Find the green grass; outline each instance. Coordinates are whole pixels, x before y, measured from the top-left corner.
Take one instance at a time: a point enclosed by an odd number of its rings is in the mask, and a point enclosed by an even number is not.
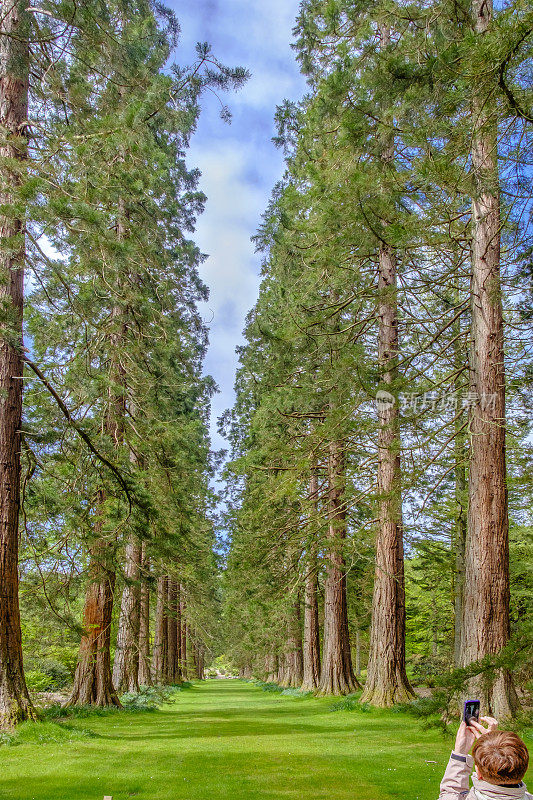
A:
[[[69,728],[54,738],[52,720],[26,727],[18,745],[0,748],[0,799],[8,800],[101,800],[105,794],[119,800],[301,800],[434,800],[451,745],[437,731],[424,731],[416,720],[406,714],[356,709],[331,713],[332,700],[294,697],[263,691],[249,682],[214,680],[175,695],[171,703],[149,714],[127,713],[68,720]],[[38,734],[39,725],[46,727],[41,738]]]

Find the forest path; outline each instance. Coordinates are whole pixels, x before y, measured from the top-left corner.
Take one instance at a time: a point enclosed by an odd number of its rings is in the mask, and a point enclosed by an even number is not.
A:
[[[117,714],[72,721],[74,727],[91,733],[68,741],[24,744],[14,747],[0,747],[0,798],[12,800],[100,800],[107,794],[118,800],[322,800],[436,800],[440,778],[451,746],[436,732],[423,731],[416,721],[402,713],[374,711],[331,712],[332,699],[297,698],[263,691],[250,683],[234,680],[209,680],[179,694],[176,701],[157,712]]]

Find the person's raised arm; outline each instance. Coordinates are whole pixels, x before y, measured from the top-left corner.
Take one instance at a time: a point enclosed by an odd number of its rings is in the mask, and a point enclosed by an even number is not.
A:
[[[469,777],[473,767],[473,758],[468,754],[476,738],[475,731],[462,721],[457,733],[454,750],[453,750],[440,786],[439,800],[457,800],[466,797],[469,791]]]

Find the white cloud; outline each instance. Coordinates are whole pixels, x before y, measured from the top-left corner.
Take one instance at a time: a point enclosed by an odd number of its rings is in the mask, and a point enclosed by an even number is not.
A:
[[[250,183],[248,176],[256,157],[253,147],[244,147],[240,141],[229,140],[212,149],[194,144],[189,158],[203,173],[201,187],[208,197],[205,214],[199,220],[195,240],[209,257],[200,270],[201,277],[210,288],[210,300],[201,306],[201,312],[210,329],[210,346],[205,366],[206,372],[213,375],[221,392],[213,399],[212,432],[213,445],[217,448],[227,445],[216,433],[216,420],[224,410],[233,404],[233,383],[237,360],[234,347],[242,340],[242,331],[246,314],[256,300],[259,283],[259,261],[250,238],[257,226],[265,203],[265,189]]]
[[[202,266],[201,273],[211,292],[208,308],[214,313],[213,325],[223,324],[233,328],[231,319],[222,320],[218,316],[223,308],[231,303],[242,317],[254,301],[257,288],[257,265],[250,237],[257,226],[265,203],[265,190],[249,182],[248,175],[255,158],[253,149],[245,147],[239,141],[231,140],[223,143],[215,149],[193,147],[190,158],[202,171],[201,187],[208,199],[205,213],[199,220],[195,239],[201,249],[209,255],[207,262]]]
[[[260,257],[255,254],[250,238],[256,232],[273,186],[282,174],[282,156],[272,145],[274,109],[286,97],[297,99],[304,91],[305,83],[299,72],[290,43],[300,0],[198,0],[194,3],[179,3],[173,0],[182,28],[182,43],[178,54],[181,62],[191,62],[195,42],[207,40],[212,44],[214,53],[224,64],[244,66],[251,71],[251,79],[238,94],[224,97],[233,114],[232,126],[225,126],[219,118],[220,101],[212,95],[205,95],[203,113],[188,156],[188,164],[202,170],[201,188],[208,198],[205,214],[199,219],[195,240],[209,258],[201,269],[201,276],[210,289],[210,299],[200,310],[210,329],[210,346],[205,365],[206,372],[214,376],[221,393],[214,398],[211,429],[213,445],[217,449],[228,445],[216,433],[216,420],[223,410],[233,404],[233,387],[236,364],[235,347],[240,344],[246,315],[257,299]]]

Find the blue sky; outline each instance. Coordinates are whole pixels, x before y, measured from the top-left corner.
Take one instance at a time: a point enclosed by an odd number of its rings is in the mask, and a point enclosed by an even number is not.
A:
[[[283,158],[270,140],[275,132],[273,121],[276,106],[286,97],[296,100],[305,92],[305,85],[290,47],[294,22],[300,0],[172,0],[168,3],[176,12],[182,28],[179,62],[193,59],[196,41],[209,41],[218,59],[229,65],[246,67],[252,74],[250,81],[238,94],[223,97],[234,115],[230,126],[220,120],[220,102],[212,95],[205,98],[204,109],[188,158],[189,166],[198,166],[202,173],[201,188],[208,197],[206,209],[198,223],[195,241],[209,257],[201,270],[201,276],[210,289],[210,301],[200,309],[210,328],[210,346],[204,370],[213,376],[221,392],[213,399],[211,432],[213,448],[219,449],[228,445],[217,433],[216,421],[222,412],[233,404],[233,386],[236,364],[235,348],[241,342],[245,316],[256,300],[259,286],[260,257],[255,254],[250,238],[256,231],[273,186],[283,172]]]

